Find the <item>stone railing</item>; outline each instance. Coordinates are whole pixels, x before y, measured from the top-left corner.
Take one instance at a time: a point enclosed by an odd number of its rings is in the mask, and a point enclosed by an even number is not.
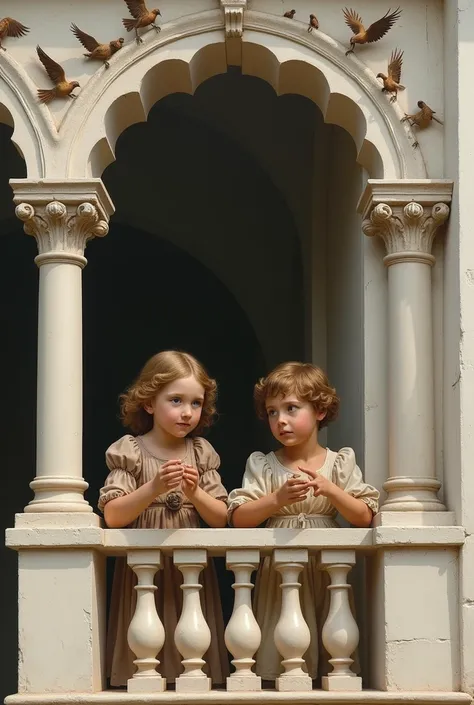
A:
[[[433,673],[427,666],[416,688],[404,687],[406,662],[401,658],[399,671],[392,665],[401,639],[422,653],[427,640],[413,613],[410,621],[400,619],[406,610],[406,590],[399,596],[408,565],[413,579],[409,590],[419,606],[434,565],[444,580],[430,583],[430,630],[437,635],[433,643],[457,644],[457,625],[434,624],[438,614],[446,615],[454,604],[456,551],[465,539],[462,527],[378,527],[367,529],[181,529],[177,530],[105,529],[86,516],[56,515],[57,525],[46,525],[44,515],[17,515],[15,528],[7,530],[7,545],[19,553],[19,692],[7,698],[8,705],[64,705],[68,703],[149,702],[248,702],[257,698],[267,702],[310,702],[327,698],[343,702],[374,702],[383,697],[402,703],[408,690],[422,691],[419,702],[467,702],[468,696],[458,692],[450,673],[432,687]],[[137,668],[125,690],[106,690],[104,653],[105,641],[105,557],[125,557],[137,577],[137,602],[127,635]],[[213,688],[203,669],[211,635],[202,611],[200,597],[202,571],[208,560],[224,556],[227,569],[233,573],[234,607],[225,631],[225,639],[234,666],[225,686]],[[262,557],[270,557],[281,575],[282,605],[274,636],[282,661],[282,672],[273,689],[263,688],[253,662],[262,637],[252,610],[252,577]],[[321,634],[332,668],[317,691],[304,669],[304,657],[312,637],[301,613],[299,594],[304,565],[311,557],[317,557],[318,567],[329,574],[329,611]],[[361,679],[352,672],[352,655],[358,646],[359,630],[350,608],[348,577],[358,555],[371,557],[367,613],[372,616],[369,656],[372,674],[367,686],[373,689],[361,691]],[[183,604],[177,629],[167,634],[155,608],[155,576],[166,558],[171,559],[183,576]],[[166,640],[173,640],[182,658],[183,672],[176,680],[174,692],[166,692],[158,657]],[[391,657],[385,674],[385,653]]]
[[[212,684],[204,672],[204,656],[210,646],[211,634],[202,610],[199,594],[202,587],[200,576],[209,559],[216,556],[225,557],[227,569],[233,572],[234,608],[225,631],[225,643],[232,656],[233,671],[226,683],[226,691],[252,692],[261,690],[261,679],[254,671],[254,656],[261,643],[261,633],[252,609],[252,576],[263,556],[270,556],[275,569],[280,573],[282,594],[281,609],[274,635],[276,645],[282,660],[282,672],[275,684],[276,690],[286,692],[312,691],[312,680],[306,673],[304,655],[315,635],[311,634],[302,614],[300,603],[300,581],[304,567],[312,555],[317,556],[318,568],[329,573],[329,612],[322,629],[322,641],[330,657],[331,672],[322,679],[322,690],[361,691],[362,681],[351,669],[353,654],[359,643],[359,630],[350,606],[348,574],[356,561],[356,550],[371,545],[371,530],[344,530],[227,530],[201,530],[173,531],[105,530],[105,548],[108,553],[119,555],[126,553],[128,564],[137,576],[137,600],[134,614],[128,632],[128,643],[135,656],[136,671],[128,683],[128,693],[146,693],[161,692],[166,689],[166,680],[160,676],[158,655],[167,639],[172,639],[182,657],[183,673],[176,679],[175,690],[184,693],[203,693],[211,690]],[[175,633],[166,633],[156,609],[154,575],[161,569],[164,556],[170,556],[182,575],[183,606]]]
[[[151,692],[166,690],[166,681],[158,674],[159,662],[156,657],[163,647],[166,639],[173,639],[182,659],[183,673],[175,680],[176,691],[190,693],[211,690],[211,682],[202,669],[205,664],[203,657],[211,644],[211,632],[203,615],[199,594],[201,588],[200,575],[208,560],[208,550],[199,548],[172,550],[173,561],[182,574],[183,605],[180,617],[174,634],[166,634],[156,610],[154,595],[156,588],[153,581],[155,573],[161,568],[162,550],[132,550],[127,553],[127,562],[137,576],[137,599],[135,611],[128,632],[128,643],[136,658],[137,670],[128,682],[128,692]],[[274,634],[275,643],[282,658],[282,673],[276,682],[276,689],[282,692],[312,690],[312,681],[304,669],[304,655],[315,635],[311,634],[301,611],[298,580],[311,551],[305,548],[279,548],[272,551],[272,560],[275,568],[281,575],[282,602],[278,621]],[[331,579],[329,612],[322,630],[322,641],[331,657],[332,672],[323,679],[323,690],[361,690],[361,679],[351,671],[352,655],[358,645],[359,631],[349,604],[347,574],[355,563],[355,550],[334,549],[318,551],[320,569],[328,571]],[[261,689],[261,679],[253,672],[254,656],[260,644],[262,634],[252,611],[251,593],[252,589],[251,574],[258,566],[261,553],[259,549],[241,548],[225,550],[226,565],[234,574],[234,609],[225,631],[225,643],[233,657],[232,664],[236,669],[227,680],[227,691],[255,691]]]

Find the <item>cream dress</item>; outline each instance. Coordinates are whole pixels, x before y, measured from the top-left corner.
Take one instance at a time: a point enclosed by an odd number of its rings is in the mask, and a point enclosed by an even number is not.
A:
[[[113,686],[124,686],[135,670],[133,662],[134,656],[127,644],[127,631],[135,609],[136,592],[133,588],[137,581],[134,572],[127,566],[125,558],[117,558],[112,591],[107,640],[107,672]],[[110,446],[106,453],[106,462],[110,472],[100,493],[99,508],[102,512],[107,502],[130,493],[153,478],[165,460],[156,457],[147,450],[141,438],[126,435]],[[157,610],[165,628],[166,638],[163,649],[158,657],[161,663],[159,670],[168,682],[173,682],[183,670],[180,656],[174,645],[174,631],[180,615],[182,603],[182,575],[173,564],[171,557],[165,556],[161,570],[156,573],[155,582],[158,588],[155,594]],[[203,585],[201,592],[203,611],[212,635],[210,649],[204,657],[207,663],[207,671],[215,684],[222,684],[229,673],[228,657],[224,642],[224,626],[217,580],[213,564],[211,561],[201,574]],[[164,529],[200,527],[200,518],[195,508],[180,490],[156,496],[154,501],[128,528]],[[186,453],[183,460],[199,470],[199,486],[214,498],[227,502],[227,492],[223,486],[218,470],[220,463],[219,457],[210,444],[202,438],[186,439]]]
[[[281,602],[280,575],[271,565],[271,557],[265,557],[261,562],[256,581],[254,599],[255,615],[262,632],[262,642],[256,657],[256,672],[265,680],[274,680],[281,672],[281,660],[274,642],[274,630],[279,618]],[[301,584],[300,595],[302,610],[312,636],[311,644],[305,655],[308,672],[313,679],[328,672],[328,656],[321,643],[321,628],[324,623],[328,607],[328,592],[326,588],[330,578],[327,573],[318,569],[316,556],[310,556],[309,562],[304,568],[299,580]],[[241,488],[231,491],[228,501],[228,517],[232,525],[232,515],[236,508],[246,502],[258,499],[279,489],[294,472],[281,464],[274,452],[267,454],[255,452],[248,459]],[[363,482],[362,474],[356,463],[354,451],[350,448],[343,448],[338,453],[327,449],[325,462],[318,472],[334,482],[340,488],[366,503],[375,515],[378,510],[379,492],[373,487]],[[335,520],[337,511],[327,498],[322,496],[315,497],[311,490],[304,501],[283,507],[267,521],[266,528],[331,528],[339,526]]]

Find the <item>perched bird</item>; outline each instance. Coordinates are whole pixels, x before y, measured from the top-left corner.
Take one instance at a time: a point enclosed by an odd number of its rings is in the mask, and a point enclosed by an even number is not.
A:
[[[73,22],[71,25],[71,30],[79,41],[89,53],[84,54],[84,56],[90,59],[102,61],[105,63],[106,68],[109,68],[109,60],[111,56],[121,49],[125,40],[121,38],[112,41],[106,44],[99,43],[95,38],[79,29]]]
[[[7,37],[11,37],[18,38],[25,35],[30,31],[29,28],[17,21],[10,17],[5,17],[2,19],[0,19],[0,49],[7,50],[2,45],[3,40]]]
[[[444,125],[442,121],[435,117],[435,112],[423,101],[418,101],[417,106],[421,109],[416,113],[411,115],[406,113],[401,122],[409,121],[411,127],[415,126],[420,129],[424,129],[428,127],[433,120],[442,125]],[[415,141],[412,146],[416,148],[419,146],[418,141]]]
[[[61,65],[57,63],[53,60],[42,50],[40,46],[37,46],[37,50],[38,56],[51,80],[56,86],[52,89],[38,89],[38,95],[41,103],[48,103],[56,98],[77,97],[71,92],[76,88],[81,86],[77,81],[68,82],[66,78],[64,70]]]
[[[314,14],[310,14],[309,24],[308,28],[308,32],[312,32],[313,29],[319,29],[319,23],[317,18]]]
[[[372,24],[366,30],[362,23],[362,18],[358,13],[351,9],[344,8],[343,12],[346,24],[350,27],[354,35],[350,39],[350,48],[346,53],[346,57],[349,53],[353,53],[356,44],[361,44],[371,43],[379,40],[384,36],[397,20],[400,16],[402,11],[398,8],[391,13],[390,8],[383,17]]]
[[[162,29],[156,25],[156,17],[161,14],[159,9],[148,10],[145,4],[145,0],[125,0],[130,13],[134,19],[132,20],[126,18],[122,20],[125,29],[129,32],[133,30],[135,31],[136,41],[139,45],[143,41],[138,33],[138,29],[144,28],[151,25],[158,32]]]
[[[292,9],[292,10],[285,12],[283,16],[290,19],[293,19],[295,14],[296,14],[296,10]]]
[[[382,92],[391,93],[390,103],[397,100],[397,94],[399,90],[405,90],[405,86],[400,84],[402,64],[403,62],[403,51],[396,49],[392,52],[388,67],[388,75],[381,73],[377,73],[377,78],[381,78],[383,81],[383,85]]]

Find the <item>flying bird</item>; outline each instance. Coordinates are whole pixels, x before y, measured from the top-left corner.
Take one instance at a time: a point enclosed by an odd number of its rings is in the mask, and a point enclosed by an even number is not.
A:
[[[39,89],[38,92],[39,99],[41,103],[48,103],[57,98],[67,98],[65,97],[75,98],[72,92],[76,88],[81,86],[76,80],[71,82],[67,81],[63,67],[52,59],[42,50],[40,46],[37,46],[37,50],[38,56],[51,80],[56,86],[52,89]]]
[[[295,14],[296,14],[296,10],[292,9],[292,10],[285,12],[283,16],[290,19],[293,19]]]
[[[396,49],[392,52],[388,66],[388,75],[381,73],[377,73],[377,78],[381,78],[383,81],[383,86],[382,91],[391,94],[390,102],[393,102],[397,100],[397,94],[399,90],[405,90],[405,86],[400,84],[403,59],[403,51]]]
[[[349,53],[353,53],[356,44],[363,44],[375,42],[382,38],[399,18],[402,12],[399,7],[393,12],[389,9],[383,17],[370,25],[367,30],[362,23],[362,18],[358,13],[351,9],[344,8],[343,12],[346,23],[352,31],[354,36],[350,37],[350,48],[346,53],[346,57]]]
[[[416,127],[420,129],[425,129],[431,124],[433,120],[442,125],[444,125],[442,121],[435,117],[435,112],[423,101],[418,101],[417,105],[420,109],[416,114],[405,114],[405,117],[401,120],[402,122],[409,121],[411,127]],[[419,146],[418,141],[415,141],[412,146],[416,148]]]
[[[95,38],[79,29],[73,22],[71,25],[71,30],[79,41],[89,53],[84,54],[84,56],[90,59],[104,62],[106,67],[109,68],[109,60],[113,54],[114,54],[122,48],[124,41],[123,37],[105,44],[99,43]]]
[[[6,48],[2,46],[2,43],[5,38],[10,37],[18,38],[24,36],[30,31],[28,27],[10,17],[5,17],[2,19],[0,19],[0,49],[6,50]]]
[[[145,0],[125,0],[130,13],[134,19],[132,20],[127,18],[122,20],[125,29],[129,32],[134,30],[137,44],[139,44],[143,41],[139,35],[138,30],[146,27],[151,26],[158,32],[162,29],[156,25],[156,17],[161,14],[159,9],[148,10],[145,4]]]
[[[319,23],[317,18],[315,14],[310,14],[309,24],[308,28],[308,32],[312,32],[313,29],[319,29]]]

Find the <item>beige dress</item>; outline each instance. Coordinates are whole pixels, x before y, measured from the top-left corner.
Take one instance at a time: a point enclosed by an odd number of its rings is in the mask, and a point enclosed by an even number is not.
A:
[[[274,630],[279,618],[281,602],[280,575],[271,565],[271,557],[266,557],[262,560],[256,579],[254,602],[255,615],[262,632],[262,642],[256,657],[256,673],[266,680],[274,680],[281,672],[281,660],[274,642]],[[300,577],[300,595],[302,610],[312,636],[311,644],[305,655],[308,672],[313,679],[328,672],[328,656],[321,643],[321,628],[324,623],[328,607],[328,593],[326,587],[329,581],[328,573],[317,569],[317,556],[311,556]],[[228,501],[230,524],[233,511],[243,503],[260,498],[277,490],[286,482],[293,471],[283,466],[273,452],[266,455],[256,451],[248,459],[241,488],[231,491]],[[379,491],[363,482],[362,474],[356,463],[354,451],[350,448],[343,448],[337,453],[327,449],[326,459],[319,472],[350,494],[366,503],[375,514],[378,510]],[[304,501],[284,507],[268,520],[266,526],[273,528],[332,528],[338,526],[335,520],[337,511],[327,498],[322,496],[315,497],[311,491]]]
[[[107,672],[113,686],[124,686],[135,670],[133,662],[134,656],[127,644],[127,630],[135,609],[136,591],[132,589],[136,583],[136,576],[126,563],[126,558],[117,558],[112,591],[107,640]],[[101,512],[107,502],[131,492],[152,479],[165,461],[154,456],[147,450],[140,438],[126,435],[110,446],[106,453],[106,462],[110,472],[100,493],[99,506]],[[172,558],[167,556],[164,560],[162,569],[157,572],[155,582],[158,588],[155,594],[157,610],[165,628],[166,638],[163,649],[158,657],[161,663],[159,670],[168,682],[173,682],[182,671],[181,658],[174,644],[174,631],[180,615],[182,603],[182,575],[172,563]],[[207,671],[215,684],[222,684],[229,673],[228,657],[224,642],[224,626],[217,580],[213,562],[201,574],[203,582],[201,593],[203,611],[212,635],[210,649],[204,657],[207,663]],[[128,528],[164,529],[200,527],[200,518],[195,508],[180,490],[156,496],[154,501]],[[182,460],[197,467],[200,477],[199,486],[214,498],[227,502],[227,492],[222,484],[218,470],[220,463],[219,457],[210,444],[202,438],[186,439],[186,454]]]

